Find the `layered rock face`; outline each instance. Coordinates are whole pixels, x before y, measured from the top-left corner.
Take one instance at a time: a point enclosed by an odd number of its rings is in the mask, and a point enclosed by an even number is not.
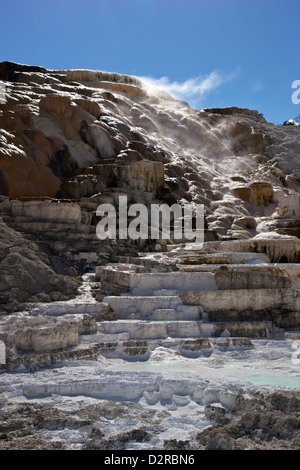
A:
[[[180,323],[174,334],[189,335],[196,324],[197,336],[219,335],[226,330],[248,336],[262,334],[277,327],[297,327],[299,275],[299,191],[299,129],[293,126],[282,127],[267,123],[257,111],[235,108],[196,110],[158,90],[149,89],[142,81],[134,77],[88,70],[52,70],[5,62],[0,65],[0,78],[6,86],[5,103],[0,104],[0,156],[1,186],[0,214],[2,219],[0,306],[3,313],[24,309],[30,310],[37,301],[47,303],[46,316],[89,312],[97,321],[127,319],[128,313],[137,320],[151,319],[162,322],[150,336],[169,335],[168,320],[189,320],[191,329],[184,332]],[[203,203],[205,219],[205,244],[201,252],[185,252],[183,246],[158,245],[161,249],[175,252],[158,259],[138,258],[138,250],[154,251],[156,242],[152,240],[99,240],[96,235],[97,208],[102,202],[117,207],[120,196],[126,196],[128,203],[142,203],[149,207],[153,203]],[[96,274],[95,281],[102,283],[93,292],[100,305],[62,306],[63,302],[75,296],[85,263],[105,265],[109,260],[118,263]],[[238,321],[267,321],[271,324],[241,328],[226,325],[232,319]],[[128,339],[145,339],[142,325],[129,323],[131,332]],[[54,344],[53,350],[63,350],[68,344],[79,343],[72,337]],[[205,317],[213,323],[222,320],[224,325],[199,326]],[[53,325],[53,336],[60,337],[59,326]],[[260,269],[248,266],[256,263],[265,265]],[[283,311],[290,313],[285,321],[282,316]],[[40,323],[33,322],[34,328],[38,331]],[[173,274],[158,274],[165,270]],[[103,330],[110,331],[109,323]],[[31,344],[26,336],[25,343]]]
[[[52,254],[46,246],[28,234],[23,234],[7,226],[1,217],[0,224],[0,270],[1,274],[0,291],[0,309],[1,313],[6,313],[20,309],[25,307],[28,302],[67,300],[75,295],[78,288],[81,284],[81,279],[76,269],[66,260],[62,261],[60,257]]]
[[[137,202],[149,205],[153,203],[202,203],[205,207],[205,241],[218,240],[299,237],[300,146],[297,126],[280,127],[266,122],[259,112],[236,108],[196,110],[158,90],[150,89],[137,78],[117,74],[83,70],[47,70],[43,68],[4,62],[0,64],[0,77],[6,88],[5,103],[0,104],[0,214],[10,230],[16,230],[43,240],[37,251],[49,250],[59,258],[59,263],[97,260],[99,256],[111,256],[115,253],[136,255],[138,249],[153,249],[155,244],[143,241],[118,243],[100,242],[95,235],[95,227],[99,219],[96,214],[98,205],[102,203],[117,205],[120,196],[127,196],[129,204]],[[50,296],[50,300],[74,294],[73,280],[69,276],[64,279],[71,282],[69,289],[48,287],[41,293]],[[3,298],[5,311],[18,304],[20,296],[6,292]],[[24,301],[30,300],[39,291],[30,287],[30,294],[24,295],[28,287],[19,285]],[[48,284],[46,276],[36,272],[34,284]],[[0,268],[4,277],[8,272],[8,264],[3,257]],[[63,270],[54,267],[54,271],[64,275]]]
[[[204,203],[209,238],[250,238],[266,231],[297,236],[300,228],[294,218],[300,209],[298,200],[300,167],[298,129],[293,126],[280,127],[266,122],[258,112],[236,108],[196,110],[162,92],[150,90],[137,78],[117,74],[80,70],[51,70],[6,62],[0,64],[0,78],[6,86],[6,102],[0,105],[0,192],[11,199],[45,197],[78,200],[105,192],[112,187],[125,189],[136,199],[136,191],[149,193],[163,201]]]

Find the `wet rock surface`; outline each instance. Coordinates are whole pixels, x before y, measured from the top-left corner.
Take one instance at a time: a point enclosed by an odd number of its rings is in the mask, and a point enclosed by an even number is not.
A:
[[[217,422],[212,428],[208,428],[197,436],[196,440],[208,450],[270,450],[299,449],[300,441],[299,427],[300,423],[300,409],[299,392],[278,392],[269,395],[257,394],[250,398],[246,398],[242,396],[237,396],[235,408],[229,412],[223,408],[208,406],[206,408],[206,416]]]
[[[0,429],[0,450],[65,450],[69,448],[88,450],[126,450],[137,444],[142,447],[150,442],[151,450],[151,443],[163,428],[162,424],[169,414],[167,410],[162,412],[148,409],[139,404],[103,401],[98,404],[85,405],[76,410],[38,403],[26,403],[13,406],[10,410],[0,409],[1,424]],[[189,439],[164,439],[159,448],[163,450],[293,450],[299,449],[299,427],[300,413],[298,392],[275,391],[277,392],[265,394],[256,392],[251,396],[237,395],[234,408],[230,410],[218,405],[207,405],[204,410],[208,426],[202,433],[196,433]],[[128,424],[128,431],[121,431],[122,420],[132,421],[132,430]],[[107,419],[117,423],[114,432],[109,431],[106,425]],[[69,445],[64,439],[68,434],[71,438]],[[118,419],[120,432],[117,431]]]

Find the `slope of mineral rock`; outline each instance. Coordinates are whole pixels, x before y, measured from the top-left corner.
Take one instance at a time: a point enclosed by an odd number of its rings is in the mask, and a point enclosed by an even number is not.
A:
[[[300,127],[292,125],[276,126],[267,122],[257,111],[235,108],[196,110],[134,77],[91,70],[48,70],[42,67],[4,62],[0,64],[0,79],[5,84],[5,102],[0,105],[0,449],[251,449],[299,447],[299,416],[300,262]],[[183,235],[177,239],[172,228],[169,238],[141,239],[99,240],[95,229],[101,218],[97,207],[107,203],[117,208],[122,196],[129,204],[140,203],[149,208],[153,204],[204,204],[204,246],[190,243]]]
[[[111,178],[101,162],[109,160],[118,169],[120,163],[146,161],[163,162],[165,179],[161,196],[170,201],[191,201],[205,204],[207,228],[220,236],[231,238],[249,238],[266,231],[298,236],[299,228],[288,208],[295,205],[295,197],[299,193],[300,159],[299,129],[295,126],[276,126],[266,122],[258,112],[236,108],[196,110],[160,91],[149,87],[137,78],[104,72],[77,70],[57,71],[5,62],[0,65],[0,77],[6,85],[6,102],[0,105],[0,191],[11,198],[46,196],[76,198],[95,195],[108,187]],[[126,174],[117,177],[118,181],[126,180],[126,186],[132,189],[151,191],[147,182],[136,184],[146,171],[142,168],[137,171],[130,167]],[[277,211],[279,198],[285,198]]]
[[[0,284],[0,313],[12,311],[22,307],[25,308],[27,303],[43,301],[48,302],[56,300],[67,300],[75,295],[78,288],[81,284],[81,280],[75,268],[65,260],[61,260],[59,256],[53,256],[45,246],[44,244],[37,242],[34,238],[16,231],[8,227],[0,218],[0,271],[1,275]]]

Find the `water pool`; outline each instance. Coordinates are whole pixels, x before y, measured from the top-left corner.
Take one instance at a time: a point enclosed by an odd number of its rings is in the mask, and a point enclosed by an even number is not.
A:
[[[162,361],[128,362],[124,361],[107,365],[110,370],[115,372],[119,371],[138,372],[148,372],[177,377],[184,376],[195,376],[199,378],[212,379],[210,380],[222,378],[247,383],[293,389],[300,389],[300,374],[291,373],[280,370],[257,368],[252,368],[248,366],[243,366],[233,367],[233,365],[220,367],[209,367],[203,364],[202,360],[193,359],[189,360],[174,362]]]

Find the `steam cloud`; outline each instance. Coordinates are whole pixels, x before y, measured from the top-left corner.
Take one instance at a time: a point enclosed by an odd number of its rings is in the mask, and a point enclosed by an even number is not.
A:
[[[158,79],[150,77],[138,77],[142,82],[144,86],[154,93],[162,90],[168,93],[178,100],[198,100],[217,88],[225,82],[234,78],[238,75],[239,71],[238,70],[230,74],[222,74],[216,71],[212,72],[206,76],[201,76],[188,79],[182,82],[172,81],[167,77],[163,77]]]

